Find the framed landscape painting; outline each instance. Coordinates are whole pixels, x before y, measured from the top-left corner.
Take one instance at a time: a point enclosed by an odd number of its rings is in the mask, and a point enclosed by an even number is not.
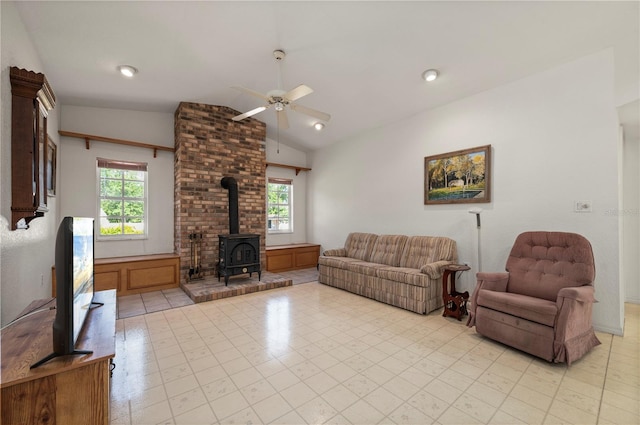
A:
[[[491,201],[491,144],[453,152],[425,157],[425,173],[424,204],[479,203],[487,203]]]

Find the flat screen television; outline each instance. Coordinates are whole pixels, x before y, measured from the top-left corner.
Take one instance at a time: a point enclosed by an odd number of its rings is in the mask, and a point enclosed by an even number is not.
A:
[[[94,286],[94,219],[81,217],[64,217],[58,229],[55,247],[56,299],[56,314],[53,325],[53,352],[30,367],[36,367],[56,357],[73,354],[91,354],[91,351],[76,350],[75,346],[88,313],[93,304]]]

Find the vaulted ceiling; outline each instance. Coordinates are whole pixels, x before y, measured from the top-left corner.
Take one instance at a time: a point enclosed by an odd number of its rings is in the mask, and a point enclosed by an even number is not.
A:
[[[313,150],[440,105],[502,85],[604,49],[612,48],[615,56],[615,106],[637,103],[639,86],[639,2],[524,2],[514,1],[428,2],[269,2],[169,2],[24,1],[16,5],[43,62],[44,70],[61,104],[155,111],[174,112],[180,100],[229,106],[243,113],[265,102],[230,87],[241,86],[263,93],[278,88],[288,90],[304,83],[315,90],[297,103],[331,114],[331,119],[320,133],[311,128],[316,119],[288,110],[290,129],[276,131],[276,115],[273,108],[253,116],[267,124],[268,136],[304,150]],[[124,63],[140,69],[134,79],[124,79],[115,68]],[[421,79],[422,72],[431,67],[440,70],[440,78],[428,84]],[[288,56],[278,65],[271,52],[282,48]],[[627,124],[637,126],[637,117],[631,112]],[[281,68],[281,88],[277,76]]]

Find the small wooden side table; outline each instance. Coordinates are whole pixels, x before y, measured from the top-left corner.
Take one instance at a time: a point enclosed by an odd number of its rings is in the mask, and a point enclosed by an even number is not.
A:
[[[461,321],[462,317],[467,314],[467,301],[469,297],[468,291],[461,293],[457,292],[455,285],[456,273],[470,270],[470,267],[465,265],[454,264],[452,265],[445,266],[443,274],[443,292],[442,290],[444,305],[443,317],[454,317]]]

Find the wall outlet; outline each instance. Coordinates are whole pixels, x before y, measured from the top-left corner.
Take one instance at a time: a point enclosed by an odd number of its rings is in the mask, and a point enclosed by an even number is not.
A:
[[[588,213],[592,212],[592,202],[590,201],[574,201],[574,212],[584,212]]]
[[[41,274],[41,287],[44,286],[44,276],[45,275]]]

